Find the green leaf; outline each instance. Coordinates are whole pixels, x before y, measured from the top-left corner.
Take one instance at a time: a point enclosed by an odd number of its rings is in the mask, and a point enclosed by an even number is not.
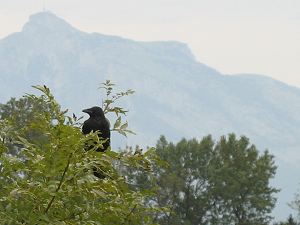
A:
[[[124,123],[123,125],[121,125],[120,129],[123,130],[125,130],[128,126],[128,122]]]
[[[114,125],[113,129],[115,129],[119,127],[120,127],[121,123],[121,117],[118,117]]]

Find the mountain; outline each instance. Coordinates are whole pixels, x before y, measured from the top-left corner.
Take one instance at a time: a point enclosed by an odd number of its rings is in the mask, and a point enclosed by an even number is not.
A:
[[[128,119],[130,127],[138,134],[127,139],[119,139],[114,135],[113,140],[115,148],[127,144],[154,145],[160,134],[164,134],[170,141],[177,141],[183,137],[190,138],[195,137],[200,138],[205,135],[212,134],[217,140],[220,135],[225,135],[231,132],[246,136],[262,150],[267,149],[276,156],[276,162],[279,166],[278,173],[273,182],[282,189],[274,216],[286,218],[291,211],[286,204],[292,200],[298,184],[299,176],[296,172],[300,167],[296,164],[300,158],[298,151],[300,144],[300,118],[298,114],[300,110],[300,89],[296,88],[262,75],[241,74],[235,75],[225,75],[212,68],[197,61],[186,44],[174,41],[148,42],[139,42],[119,37],[79,31],[63,20],[48,11],[32,15],[21,31],[0,40],[0,102],[5,103],[12,96],[20,97],[25,93],[32,92],[31,85],[42,84],[49,86],[60,103],[66,108],[78,115],[83,115],[82,109],[95,105],[100,105],[104,94],[98,88],[103,81],[110,79],[122,89],[133,89],[137,92],[126,101],[120,103],[130,110]]]

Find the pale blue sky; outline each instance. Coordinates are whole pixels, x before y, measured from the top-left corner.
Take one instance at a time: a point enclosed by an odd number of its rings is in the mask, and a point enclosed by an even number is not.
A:
[[[46,9],[63,18],[74,26],[83,31],[117,35],[141,41],[166,40],[175,40],[184,42],[188,44],[199,61],[213,67],[226,74],[242,73],[246,72],[264,74],[296,86],[300,87],[300,0],[108,0],[45,0]],[[43,0],[0,0],[0,39],[13,32],[19,31],[30,15],[43,9]]]

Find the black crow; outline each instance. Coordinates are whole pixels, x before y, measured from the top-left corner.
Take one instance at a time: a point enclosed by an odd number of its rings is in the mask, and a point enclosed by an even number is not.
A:
[[[103,146],[103,148],[98,149],[95,151],[99,151],[103,152],[109,148],[110,144],[110,124],[107,118],[105,118],[102,108],[95,106],[89,109],[85,109],[82,111],[88,114],[89,114],[90,118],[84,122],[82,129],[83,134],[89,134],[90,132],[94,132],[98,131],[99,133],[98,135],[100,139],[104,141]]]
[[[102,108],[95,106],[89,109],[85,109],[82,111],[88,114],[89,114],[90,118],[84,122],[82,129],[82,133],[85,134],[89,134],[90,132],[94,132],[98,131],[99,133],[98,132],[99,139],[103,141],[103,147],[99,148],[96,149],[96,151],[104,152],[105,151],[110,147],[110,124],[107,118],[105,118]],[[93,172],[95,176],[101,179],[103,179],[106,177],[105,172],[100,168],[93,167]],[[91,145],[86,147],[86,150],[91,150],[94,146]]]

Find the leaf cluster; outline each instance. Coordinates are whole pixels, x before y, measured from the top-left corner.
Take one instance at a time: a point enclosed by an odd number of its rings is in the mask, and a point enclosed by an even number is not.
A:
[[[128,129],[128,123],[127,121],[123,123],[122,120],[122,115],[125,116],[128,111],[121,107],[115,105],[116,102],[122,97],[131,95],[135,92],[133,90],[129,89],[126,91],[116,92],[116,94],[112,88],[116,85],[109,80],[105,80],[107,81],[103,82],[100,88],[105,90],[106,94],[106,99],[103,101],[102,106],[104,113],[105,114],[110,113],[114,113],[117,117],[117,118],[113,126],[113,127],[112,131],[116,131],[120,134],[126,137],[127,137],[127,134],[135,134],[134,132]]]

